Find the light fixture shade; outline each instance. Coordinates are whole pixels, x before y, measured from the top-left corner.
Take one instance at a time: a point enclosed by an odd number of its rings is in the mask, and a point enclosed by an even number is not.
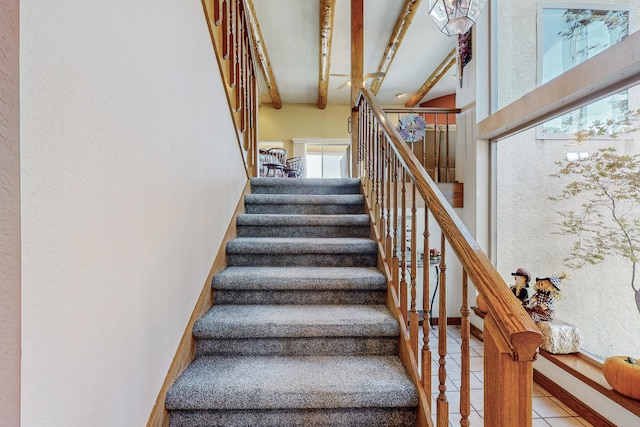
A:
[[[449,36],[464,34],[474,25],[487,1],[488,0],[429,0],[429,13],[436,24],[440,31]]]

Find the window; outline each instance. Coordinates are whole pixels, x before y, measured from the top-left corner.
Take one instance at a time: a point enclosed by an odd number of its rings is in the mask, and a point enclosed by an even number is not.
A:
[[[566,139],[565,143],[536,139],[533,128],[499,141],[496,145],[496,265],[508,281],[510,273],[521,267],[538,277],[567,274],[567,278],[562,281],[562,299],[556,301],[555,318],[576,325],[582,334],[581,350],[601,360],[615,354],[640,354],[640,283],[637,254],[640,243],[640,190],[636,184],[640,165],[640,85],[628,89],[630,110],[615,137],[590,138],[586,135]],[[590,134],[599,135],[599,126],[589,125]]]
[[[564,8],[541,8],[539,23],[539,33],[543,39],[539,43],[539,60],[538,83],[543,84],[626,38],[629,33],[629,10],[572,9]],[[618,121],[627,113],[628,91],[623,91],[549,121],[542,125],[540,138],[557,137],[564,138],[588,127],[596,121],[605,122],[609,120]]]

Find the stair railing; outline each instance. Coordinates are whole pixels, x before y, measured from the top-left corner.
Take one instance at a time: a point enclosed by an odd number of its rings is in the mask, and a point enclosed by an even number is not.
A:
[[[242,0],[202,0],[203,8],[225,88],[228,104],[235,127],[238,143],[243,156],[248,177],[257,175],[257,134],[258,90],[254,56],[251,38],[251,32],[245,4]]]
[[[411,149],[435,183],[448,183],[455,182],[455,170],[456,128],[456,114],[460,113],[460,109],[450,108],[384,108],[384,112],[394,124],[399,124],[402,119],[409,116],[418,116],[424,121],[418,124],[424,126],[424,132],[413,132],[414,141],[410,144]]]
[[[396,314],[402,329],[400,354],[421,395],[420,425],[432,426],[434,414],[436,427],[448,426],[449,418],[446,378],[450,370],[447,366],[447,293],[459,289],[447,283],[447,265],[458,263],[462,269],[461,346],[454,356],[461,364],[460,408],[461,426],[468,426],[470,411],[470,328],[469,281],[486,301],[489,311],[484,320],[484,421],[486,426],[532,426],[533,363],[542,340],[541,334],[482,250],[448,203],[419,160],[403,140],[370,91],[363,89],[356,105],[359,114],[358,131],[358,155],[360,174],[379,249],[379,262],[389,281],[388,305]],[[431,288],[428,264],[430,244],[429,217],[434,218],[441,231],[437,262],[439,283],[438,320],[437,364],[438,390],[435,410],[431,409],[432,389],[430,326],[429,314],[432,308],[429,299]],[[421,331],[417,304],[418,284],[421,280],[424,314]],[[419,205],[424,207],[424,234],[417,237],[417,213]],[[419,247],[424,255],[423,276],[418,278]]]

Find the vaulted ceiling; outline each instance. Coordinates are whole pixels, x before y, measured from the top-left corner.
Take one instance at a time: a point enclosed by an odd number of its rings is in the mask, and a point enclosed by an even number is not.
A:
[[[263,38],[257,42],[262,52],[266,78],[260,78],[260,103],[296,103],[317,104],[321,109],[327,104],[350,104],[349,82],[351,70],[351,27],[350,0],[249,0],[248,4],[253,8],[254,33]],[[422,102],[455,92],[456,79],[455,52],[457,37],[446,37],[438,30],[428,14],[428,0],[364,0],[364,74],[366,86],[374,91],[383,105],[398,105],[417,106]]]

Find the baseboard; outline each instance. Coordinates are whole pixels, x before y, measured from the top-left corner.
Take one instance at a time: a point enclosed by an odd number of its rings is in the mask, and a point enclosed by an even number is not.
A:
[[[447,317],[447,325],[461,325],[461,318],[459,317]],[[423,325],[424,315],[424,310],[417,310],[417,311],[419,318],[419,325]],[[435,317],[436,318],[431,318],[430,321],[431,326],[437,326],[439,323],[439,318]],[[407,320],[409,317],[410,312],[407,312]]]
[[[219,248],[211,268],[182,337],[157,398],[147,423],[147,427],[169,427],[169,414],[165,407],[166,394],[171,385],[193,360],[195,356],[195,341],[192,334],[192,329],[195,322],[213,306],[213,294],[211,286],[211,281],[213,276],[226,268],[226,243],[237,236],[236,216],[244,212],[244,196],[250,192],[250,181],[248,179]]]
[[[483,342],[484,342],[484,334],[483,330],[471,323],[470,326],[470,334],[478,339]]]

